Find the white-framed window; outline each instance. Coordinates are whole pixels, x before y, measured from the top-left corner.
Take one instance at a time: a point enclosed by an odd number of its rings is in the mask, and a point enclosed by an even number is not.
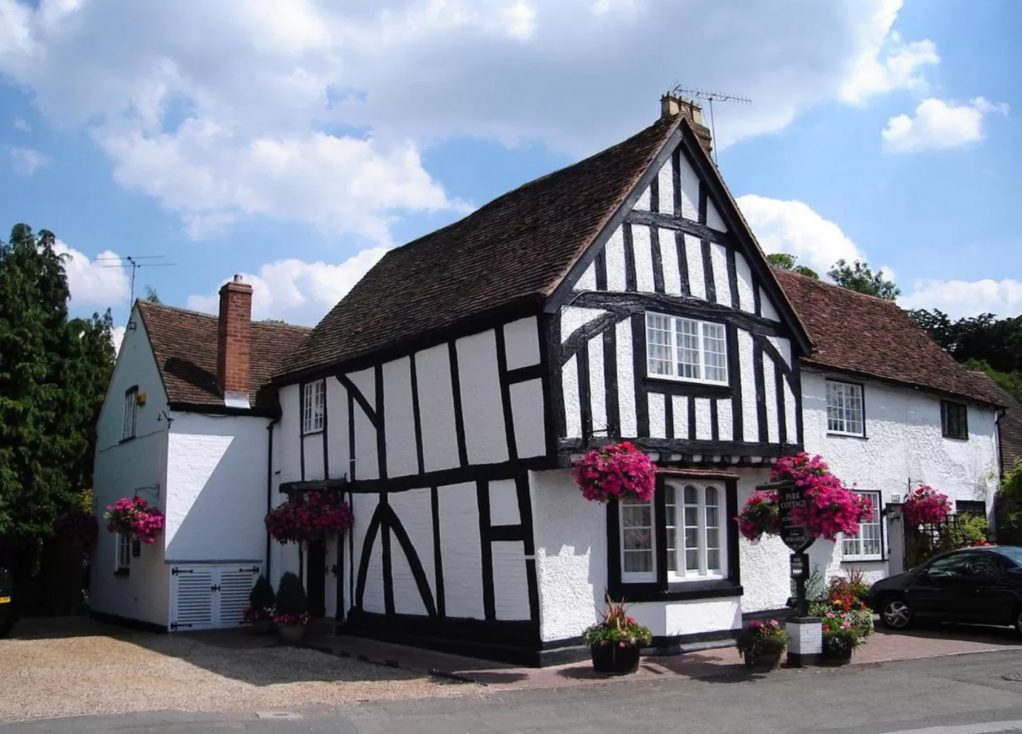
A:
[[[727,528],[724,489],[718,485],[668,482],[664,486],[664,511],[666,574],[669,582],[727,578]],[[654,501],[622,500],[618,506],[621,536],[621,582],[627,583],[656,581],[656,528],[661,519],[657,517]]]
[[[860,436],[865,436],[863,398],[863,387],[859,384],[827,380],[826,385],[827,425],[827,432],[833,434]]]
[[[881,493],[877,491],[862,491],[856,490],[857,494],[867,497],[871,501],[873,508],[873,520],[861,523],[858,535],[852,536],[845,536],[842,541],[843,556],[844,560],[879,560],[883,558],[883,543],[881,509]]]
[[[302,433],[305,434],[323,431],[325,402],[325,384],[323,380],[304,384],[302,423]]]
[[[122,429],[122,440],[133,438],[136,433],[137,414],[138,404],[138,386],[136,385],[127,390],[124,397]]]
[[[117,533],[115,536],[116,547],[115,560],[115,571],[125,571],[130,567],[130,563],[132,552],[132,539],[130,534]]]
[[[654,522],[655,512],[653,502],[644,502],[634,499],[621,499],[619,506],[619,516],[621,535],[621,577],[623,582],[647,582],[656,580],[655,557],[655,533]]]
[[[728,384],[727,348],[726,329],[723,324],[696,320],[650,312],[646,312],[647,354],[647,375],[654,377],[721,385]]]

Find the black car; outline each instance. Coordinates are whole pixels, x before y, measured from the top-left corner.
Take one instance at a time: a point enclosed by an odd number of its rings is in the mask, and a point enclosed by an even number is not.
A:
[[[1022,547],[1008,546],[987,546],[957,550],[940,555],[909,571],[888,577],[875,583],[870,589],[870,606],[879,612],[882,623],[889,628],[898,629],[906,627],[914,620],[928,619],[936,621],[999,625],[1012,625],[1022,634]]]
[[[13,592],[13,580],[11,575],[6,568],[0,566],[0,637],[6,637],[10,632],[15,621],[15,614]]]

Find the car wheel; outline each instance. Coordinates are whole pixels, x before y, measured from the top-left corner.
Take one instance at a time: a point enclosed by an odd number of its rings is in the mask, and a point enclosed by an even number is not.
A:
[[[892,629],[902,629],[906,627],[910,624],[912,617],[911,609],[904,599],[897,597],[889,597],[883,602],[880,612],[880,618],[884,625]]]

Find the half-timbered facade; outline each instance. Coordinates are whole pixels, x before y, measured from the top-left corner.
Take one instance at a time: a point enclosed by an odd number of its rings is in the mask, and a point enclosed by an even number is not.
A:
[[[809,341],[705,150],[706,134],[691,106],[667,98],[661,120],[624,143],[500,198],[456,224],[389,253],[319,325],[278,383],[282,413],[277,431],[274,479],[283,493],[334,485],[349,495],[356,525],[342,542],[297,553],[282,547],[272,567],[300,571],[323,610],[356,631],[532,662],[574,653],[606,589],[635,601],[633,612],[652,626],[662,649],[706,636],[726,636],[741,623],[743,587],[738,539],[728,521],[778,456],[801,446],[799,361]],[[567,467],[585,448],[631,439],[667,469],[653,504],[646,506],[589,505],[574,486]],[[779,593],[758,593],[764,604],[782,605],[787,584]]]

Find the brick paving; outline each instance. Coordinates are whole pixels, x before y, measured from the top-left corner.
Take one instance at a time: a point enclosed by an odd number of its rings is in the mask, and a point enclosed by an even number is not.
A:
[[[636,674],[617,678],[593,673],[589,661],[542,668],[528,668],[340,635],[315,637],[310,644],[325,651],[416,672],[446,675],[478,683],[496,691],[585,686],[621,680],[637,681],[661,679],[667,675],[677,678],[700,679],[724,677],[745,678],[756,677],[746,670],[734,647],[730,646],[671,656],[643,656]],[[1022,650],[1022,640],[1011,628],[947,627],[896,633],[878,629],[854,654],[851,665],[876,664],[893,661],[929,658],[1008,650]]]

